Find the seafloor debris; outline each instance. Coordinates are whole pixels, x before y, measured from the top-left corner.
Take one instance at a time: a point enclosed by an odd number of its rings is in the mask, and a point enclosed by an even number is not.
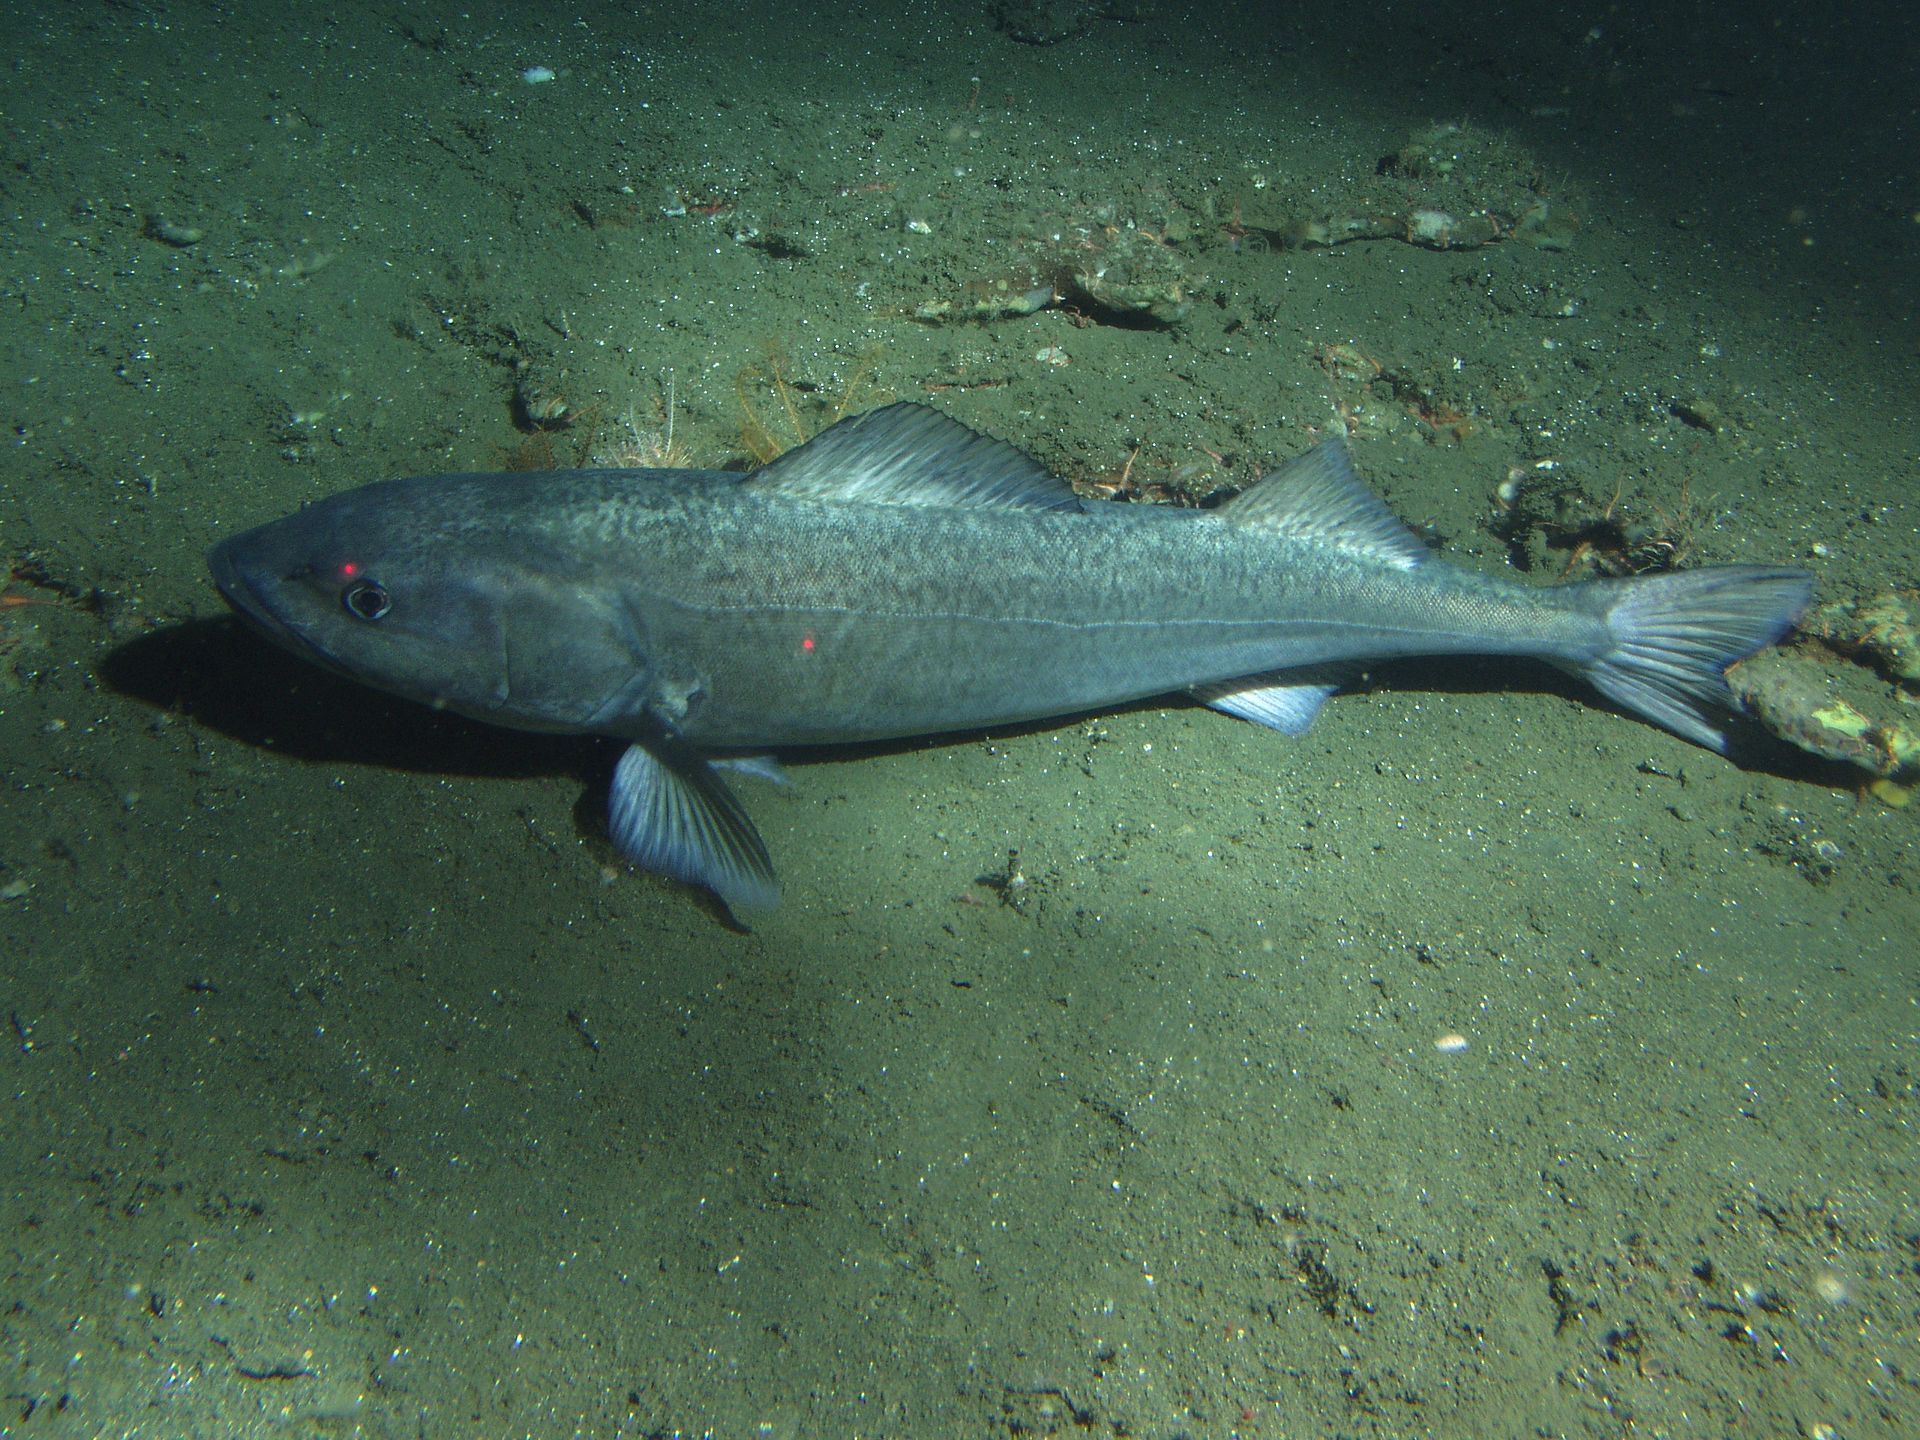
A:
[[[1767,650],[1731,668],[1727,679],[1741,705],[1774,735],[1818,757],[1855,765],[1873,777],[1867,788],[1888,805],[1905,805],[1920,782],[1920,731],[1892,716],[1893,707],[1915,703],[1909,687],[1920,675],[1920,645],[1916,645],[1915,596],[1885,591],[1864,600],[1829,603],[1809,614],[1792,646]],[[1897,684],[1876,683],[1857,659],[1864,659],[1885,672]]]
[[[1685,480],[1671,498],[1661,499],[1618,483],[1607,500],[1555,460],[1542,460],[1530,466],[1514,466],[1495,492],[1494,532],[1508,544],[1510,559],[1518,568],[1568,577],[1587,574],[1627,576],[1678,568],[1689,560],[1702,519]]]
[[[1374,179],[1352,197],[1352,206],[1334,214],[1269,213],[1290,201],[1280,197],[1250,205],[1243,218],[1237,207],[1229,230],[1287,247],[1332,246],[1361,240],[1392,239],[1433,250],[1470,249],[1514,238],[1550,251],[1570,247],[1580,223],[1566,204],[1549,197],[1541,168],[1528,153],[1496,130],[1447,123],[1429,127],[1377,162]]]
[[[1916,623],[1915,610],[1920,607],[1920,593],[1885,591],[1863,600],[1836,602],[1819,607],[1802,623],[1800,630],[1847,656],[1864,656],[1892,679],[1908,683],[1920,682],[1920,624]]]
[[[987,8],[995,25],[1010,38],[1021,43],[1040,46],[1051,45],[1086,34],[1102,21],[1139,21],[1151,15],[1150,0],[996,0]]]
[[[966,282],[952,294],[923,300],[909,311],[912,319],[930,322],[987,320],[1027,315],[1052,307],[1092,318],[1151,324],[1171,324],[1187,311],[1195,279],[1188,274],[1186,259],[1158,233],[1098,211],[1014,246],[1024,257],[1006,272]]]

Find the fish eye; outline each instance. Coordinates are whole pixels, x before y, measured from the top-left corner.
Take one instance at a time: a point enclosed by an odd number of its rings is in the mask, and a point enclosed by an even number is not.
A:
[[[388,590],[378,582],[370,579],[361,579],[347,586],[342,592],[341,599],[344,608],[357,618],[369,621],[378,621],[390,611],[392,602]]]

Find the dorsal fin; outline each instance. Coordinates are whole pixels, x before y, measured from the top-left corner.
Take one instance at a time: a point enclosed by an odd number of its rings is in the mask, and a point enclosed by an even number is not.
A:
[[[752,474],[746,485],[798,498],[855,500],[867,503],[938,507],[1003,507],[1054,510],[1082,508],[1071,488],[1014,446],[982,434],[926,406],[903,401],[841,421]]]
[[[1356,474],[1345,440],[1335,435],[1283,464],[1279,469],[1221,507],[1219,513],[1231,522],[1276,529],[1296,538],[1311,539],[1364,558],[1383,561],[1408,570],[1428,559],[1429,549]]]

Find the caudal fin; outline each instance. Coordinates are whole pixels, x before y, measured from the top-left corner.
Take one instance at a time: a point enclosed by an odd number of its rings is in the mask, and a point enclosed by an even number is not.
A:
[[[1569,666],[1612,700],[1683,737],[1723,754],[1728,743],[1722,723],[1735,706],[1724,676],[1730,666],[1786,635],[1810,601],[1812,576],[1798,569],[1725,565],[1588,585],[1588,600],[1606,618],[1614,644],[1595,659]]]

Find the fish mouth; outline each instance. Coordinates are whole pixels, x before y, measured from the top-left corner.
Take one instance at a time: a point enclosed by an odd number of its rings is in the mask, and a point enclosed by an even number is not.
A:
[[[221,541],[208,552],[208,567],[216,586],[231,608],[252,625],[282,643],[288,643],[291,637],[286,619],[277,613],[261,588],[257,587],[250,577],[258,568],[249,564],[242,551],[248,536],[241,535]]]
[[[259,578],[271,570],[247,550],[251,535],[243,534],[219,542],[208,552],[208,569],[223,598],[248,626],[280,646],[332,670],[338,670],[337,662],[309,636],[311,627],[301,622],[285,603],[279,601],[273,583],[262,583]]]
[[[252,594],[243,577],[236,559],[237,538],[230,538],[217,543],[208,553],[208,566],[217,587],[230,605],[245,614],[252,606]]]
[[[374,683],[342,662],[326,644],[326,627],[301,605],[298,581],[312,571],[310,565],[292,563],[254,531],[221,540],[208,551],[207,565],[218,590],[247,627],[278,647],[332,675],[357,684]]]

